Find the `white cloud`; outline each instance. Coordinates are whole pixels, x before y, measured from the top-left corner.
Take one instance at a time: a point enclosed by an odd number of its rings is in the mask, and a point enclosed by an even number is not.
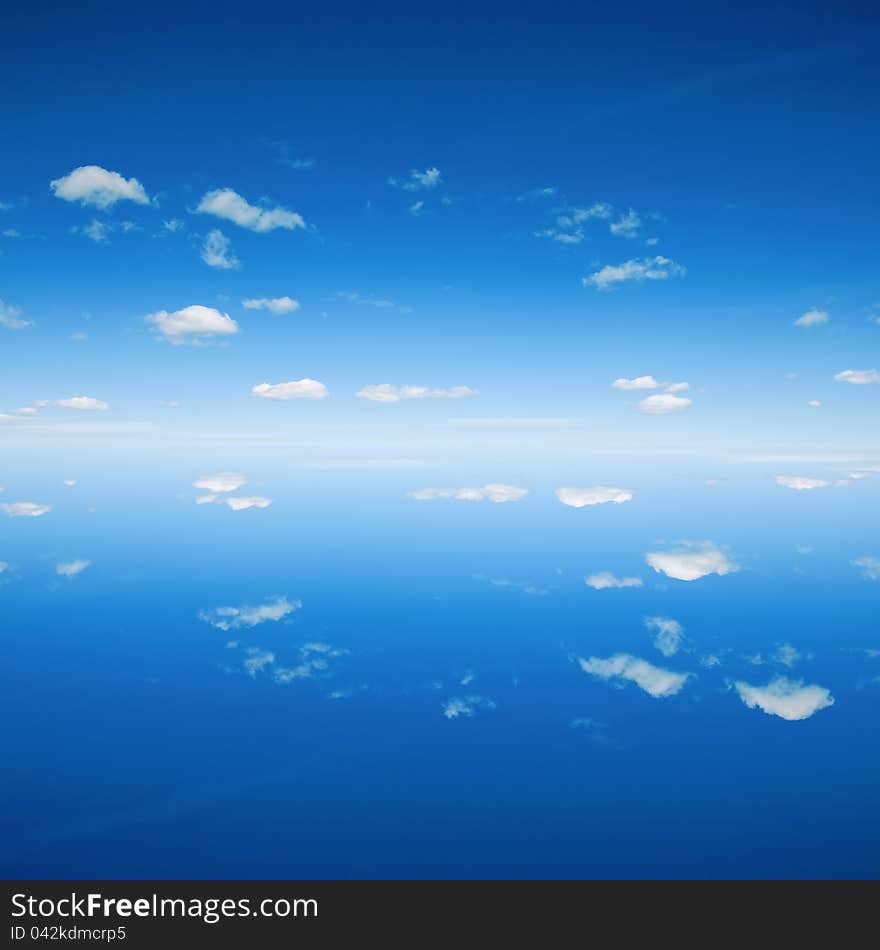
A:
[[[51,402],[51,406],[62,408],[89,411],[106,411],[110,408],[107,402],[91,397],[83,396],[77,396]]]
[[[825,487],[842,487],[850,484],[849,479],[831,480],[826,480],[817,478],[801,476],[789,476],[777,475],[775,478],[776,484],[796,491],[812,490]]]
[[[268,603],[254,606],[226,606],[203,610],[198,614],[200,619],[224,631],[242,628],[251,628],[267,621],[278,621],[300,609],[303,604],[299,601],[291,601],[284,597],[278,597]]]
[[[420,501],[440,499],[453,499],[467,501],[480,501],[487,499],[496,503],[502,503],[520,500],[528,493],[527,489],[504,484],[494,483],[478,488],[427,488],[409,492],[408,496]]]
[[[857,370],[849,369],[836,374],[833,377],[835,381],[844,382],[852,384],[873,384],[880,383],[880,374],[876,369]]]
[[[225,505],[234,511],[247,510],[253,508],[264,509],[268,507],[272,504],[272,499],[260,496],[222,496],[215,493],[196,497],[195,502],[200,505],[207,504],[220,504]]]
[[[145,319],[168,341],[175,345],[190,343],[197,343],[207,338],[237,334],[239,330],[238,324],[233,319],[213,308],[199,305],[191,305],[174,312],[161,311],[148,315]]]
[[[355,394],[357,398],[386,403],[396,403],[403,400],[434,398],[447,399],[457,399],[477,395],[477,391],[467,386],[456,386],[448,388],[433,388],[406,385],[398,386],[386,383],[365,386]]]
[[[79,229],[74,228],[73,231],[79,231],[95,243],[104,243],[108,241],[108,236],[114,228],[110,225],[94,218],[89,224]]]
[[[78,481],[71,479],[64,479],[63,483],[65,487],[75,487]]]
[[[631,208],[627,213],[622,215],[617,221],[613,222],[609,225],[609,229],[612,234],[628,238],[632,238],[636,237],[642,224],[640,216]]]
[[[664,552],[649,552],[646,556],[647,563],[656,571],[677,580],[692,581],[713,574],[724,575],[738,571],[738,566],[729,559],[727,555],[712,542],[685,542],[683,547],[676,550]]]
[[[230,241],[219,229],[213,229],[206,235],[201,252],[201,259],[210,266],[218,269],[229,270],[240,269],[241,263],[232,250]]]
[[[2,561],[0,561],[0,574],[4,573],[9,567],[9,566],[8,562]]]
[[[423,209],[426,203],[422,200],[419,200],[410,205],[408,209],[409,213],[416,217]]]
[[[31,321],[28,321],[21,318],[21,308],[5,304],[2,299],[0,301],[0,325],[7,329],[16,330],[23,329],[32,325]]]
[[[608,503],[621,504],[629,501],[635,496],[632,490],[620,488],[601,486],[596,486],[589,488],[578,488],[566,487],[557,489],[555,493],[560,502],[568,506],[576,508]]]
[[[223,493],[233,491],[248,483],[247,477],[239,473],[233,472],[221,472],[213,474],[200,476],[197,480],[192,483],[194,487],[204,489],[213,493]]]
[[[651,375],[647,375],[631,379],[623,378],[616,379],[611,385],[615,388],[625,390],[652,390],[660,387],[660,383]]]
[[[657,649],[666,657],[671,657],[679,651],[684,634],[684,629],[680,623],[673,619],[656,616],[646,618],[644,622],[647,629],[654,634],[653,642]]]
[[[673,276],[683,276],[687,273],[684,267],[669,259],[661,256],[639,260],[634,258],[619,265],[607,265],[582,280],[584,286],[593,286],[600,290],[608,290],[620,283],[632,281],[638,283],[648,280],[665,280]]]
[[[780,677],[762,687],[738,681],[733,684],[742,701],[750,708],[759,708],[769,715],[774,715],[789,721],[797,721],[807,719],[818,711],[834,704],[834,698],[826,688],[816,685],[805,686],[802,681],[793,681]]]
[[[0,510],[3,510],[9,517],[38,517],[51,511],[51,506],[39,504],[31,502],[17,502],[0,504]]]
[[[683,411],[691,406],[692,400],[688,398],[677,396],[671,393],[665,393],[651,395],[640,401],[637,405],[638,410],[647,414],[666,414]]]
[[[87,560],[75,560],[70,562],[58,563],[56,566],[56,572],[59,576],[72,577],[79,574],[90,566],[91,562]]]
[[[440,171],[435,167],[430,167],[423,171],[411,170],[407,178],[403,179],[390,178],[389,182],[392,186],[401,188],[406,191],[413,192],[421,190],[431,190],[437,187],[442,181],[442,176]]]
[[[811,408],[820,408],[822,404],[820,400],[811,400],[806,404]]]
[[[792,644],[781,644],[777,649],[773,656],[773,660],[790,668],[798,661],[802,659],[802,655]]]
[[[251,298],[242,300],[242,306],[246,309],[252,310],[259,309],[265,309],[276,315],[293,312],[299,309],[300,305],[298,301],[288,296],[276,298]]]
[[[592,657],[588,660],[579,657],[578,663],[585,672],[603,679],[619,679],[633,682],[640,688],[654,698],[666,698],[676,695],[683,687],[692,674],[688,673],[678,673],[657,667],[642,659],[626,654],[617,654],[606,659]]]
[[[860,569],[862,577],[866,580],[880,580],[880,558],[869,556],[864,556],[851,561],[852,565]]]
[[[810,309],[793,322],[795,327],[809,327],[829,322],[829,312],[816,309]]]
[[[150,204],[150,200],[139,181],[134,178],[126,179],[120,174],[95,165],[79,166],[67,175],[50,182],[50,186],[56,197],[71,202],[78,202],[82,205],[106,209],[123,200],[129,200],[142,205]]]
[[[174,218],[169,220],[163,220],[162,225],[168,232],[175,233],[183,229],[184,225],[182,220]]]
[[[497,708],[493,700],[484,698],[480,696],[470,696],[462,698],[452,698],[442,705],[444,718],[453,719],[461,717],[472,717],[476,708],[480,706],[491,709]]]
[[[264,383],[253,386],[251,392],[257,398],[283,401],[298,399],[324,399],[329,397],[329,392],[323,383],[309,378],[274,384]]]
[[[618,577],[610,572],[600,572],[595,574],[590,575],[585,578],[585,584],[590,587],[596,590],[630,588],[638,588],[643,586],[642,580],[638,577]]]
[[[305,223],[301,215],[281,207],[266,209],[251,205],[233,190],[228,188],[210,191],[204,195],[196,209],[196,213],[206,213],[230,221],[253,232],[264,233],[278,228],[292,230],[305,227]]]
[[[266,667],[274,663],[275,659],[275,655],[271,652],[258,647],[253,647],[246,650],[247,657],[242,664],[246,673],[253,678]]]

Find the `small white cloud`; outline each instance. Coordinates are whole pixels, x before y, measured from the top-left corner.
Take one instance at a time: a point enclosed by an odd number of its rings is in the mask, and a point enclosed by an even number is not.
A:
[[[300,609],[303,604],[299,601],[291,601],[285,597],[278,597],[268,603],[254,606],[227,606],[201,610],[198,618],[224,631],[242,628],[251,628],[267,621],[278,621]]]
[[[390,178],[389,182],[392,186],[401,188],[403,190],[411,192],[422,190],[431,190],[437,187],[442,181],[442,176],[440,170],[435,167],[431,167],[422,171],[412,170],[406,178],[402,179]]]
[[[640,688],[654,698],[667,698],[678,694],[692,674],[688,673],[678,673],[657,667],[645,660],[626,654],[617,654],[606,659],[594,657],[587,659],[579,658],[578,662],[585,672],[605,680],[616,679],[634,682]]]
[[[62,408],[89,411],[106,411],[110,408],[107,402],[91,397],[83,396],[77,396],[51,402],[51,405],[58,408]]]
[[[631,379],[623,378],[616,379],[611,385],[615,388],[625,390],[652,390],[660,387],[660,383],[651,375],[647,375]]]
[[[103,210],[112,206],[119,201],[128,200],[144,205],[149,204],[150,200],[139,181],[134,178],[126,179],[120,174],[95,165],[79,166],[67,175],[50,182],[50,186],[56,197],[71,202],[78,202],[84,206],[92,206]]]
[[[246,309],[252,310],[261,309],[265,309],[276,315],[293,312],[299,309],[300,305],[298,301],[288,296],[276,298],[251,298],[242,300],[242,306]]]
[[[801,476],[790,476],[776,475],[775,482],[781,486],[798,491],[812,490],[825,487],[842,487],[850,484],[849,479],[830,480]]]
[[[175,218],[176,219],[163,220],[162,225],[168,232],[175,233],[183,229],[184,225],[183,221]]]
[[[112,226],[94,218],[88,225],[84,226],[80,229],[74,229],[74,231],[78,230],[95,243],[104,243],[108,241],[108,236],[112,230]]]
[[[452,698],[442,705],[444,718],[453,719],[461,717],[472,717],[477,707],[482,707],[490,709],[494,709],[496,705],[494,701],[490,699],[486,699],[480,696],[470,696],[463,698]]]
[[[795,327],[809,327],[829,322],[830,317],[827,311],[815,309],[810,309],[793,322]]]
[[[862,576],[865,580],[880,580],[880,558],[869,556],[864,556],[856,559],[851,562],[853,566],[859,568]]]
[[[684,634],[684,629],[680,623],[673,619],[656,616],[646,618],[644,622],[647,629],[654,634],[653,642],[656,647],[664,656],[670,657],[678,653]]]
[[[271,652],[258,647],[253,647],[246,650],[246,658],[243,663],[243,667],[246,673],[253,678],[267,666],[273,665],[276,656]]]
[[[175,345],[197,343],[213,337],[233,335],[239,332],[238,324],[230,317],[213,308],[199,305],[191,305],[174,312],[161,311],[148,315],[145,319],[154,326],[158,333],[169,342]]]
[[[73,487],[77,485],[77,481],[72,479],[64,479],[63,483],[65,487]]]
[[[72,577],[79,574],[90,566],[91,562],[87,560],[75,560],[70,562],[58,563],[56,566],[56,572],[59,576]]]
[[[640,216],[631,208],[627,213],[622,215],[617,221],[613,222],[609,225],[609,230],[613,235],[620,236],[627,238],[633,238],[637,236],[642,224]]]
[[[857,370],[849,369],[836,374],[833,379],[836,381],[859,385],[880,383],[880,374],[876,369]]]
[[[437,398],[442,399],[458,399],[476,395],[478,391],[466,386],[457,386],[446,388],[433,388],[407,385],[399,386],[386,383],[365,386],[355,394],[357,398],[386,403],[395,403],[405,400]]]
[[[596,486],[589,488],[578,488],[566,487],[557,489],[555,493],[560,502],[570,507],[579,508],[608,503],[620,504],[630,501],[634,496],[634,492],[628,489],[602,486]]]
[[[31,321],[24,320],[21,316],[22,312],[21,308],[5,304],[2,299],[0,302],[0,325],[7,329],[16,330],[24,329],[32,325]]]
[[[408,210],[411,215],[416,216],[424,209],[425,203],[423,200],[420,200],[415,202],[409,206]]]
[[[211,267],[224,270],[240,269],[241,263],[232,250],[230,241],[219,229],[213,229],[206,236],[201,251],[201,259]]]
[[[528,493],[527,489],[505,484],[495,483],[478,488],[429,488],[412,491],[406,494],[416,500],[423,501],[441,499],[452,499],[466,501],[481,501],[486,499],[495,503],[518,501]]]
[[[230,221],[253,232],[264,233],[280,228],[290,230],[305,228],[305,223],[301,215],[281,207],[265,209],[250,204],[232,189],[227,188],[210,191],[204,195],[196,209],[197,213],[209,214]]]
[[[39,517],[51,511],[51,506],[39,504],[31,502],[18,502],[10,503],[0,504],[0,510],[3,510],[9,517]]]
[[[729,559],[727,555],[712,542],[687,542],[680,549],[664,552],[649,552],[646,556],[647,563],[657,572],[677,580],[692,581],[713,574],[724,575],[738,571],[738,566]]]
[[[821,401],[817,400],[811,400],[806,404],[811,408],[820,408],[822,405]]]
[[[247,477],[239,473],[233,472],[222,472],[213,474],[201,476],[192,483],[194,487],[204,489],[213,493],[222,493],[234,491],[247,483]]]
[[[802,659],[802,655],[792,644],[781,644],[777,649],[773,657],[774,661],[790,668],[798,661]]]
[[[272,505],[272,499],[260,496],[222,496],[215,493],[196,497],[195,501],[197,505],[212,504],[218,504],[225,505],[234,511],[247,510],[253,508],[264,509]]]
[[[322,382],[308,378],[275,384],[265,383],[252,386],[251,392],[256,398],[283,401],[298,399],[324,399],[329,397],[329,391]]]
[[[9,566],[8,562],[2,561],[0,561],[0,574],[1,574],[8,570]]]
[[[816,685],[805,686],[802,681],[793,681],[780,677],[762,687],[738,681],[733,684],[742,701],[750,708],[759,708],[769,715],[774,715],[789,721],[800,721],[808,718],[818,711],[834,704],[834,698],[826,688]]]
[[[631,588],[638,588],[643,586],[642,580],[638,577],[618,577],[610,572],[600,572],[585,577],[585,584],[590,587],[596,590]]]
[[[621,283],[628,282],[640,283],[649,280],[665,280],[671,277],[686,275],[686,268],[669,259],[661,256],[651,258],[630,260],[618,265],[607,265],[582,280],[584,286],[593,286],[600,290],[608,290]]]
[[[636,405],[640,412],[648,414],[666,414],[684,411],[692,405],[692,399],[668,393],[650,395]]]

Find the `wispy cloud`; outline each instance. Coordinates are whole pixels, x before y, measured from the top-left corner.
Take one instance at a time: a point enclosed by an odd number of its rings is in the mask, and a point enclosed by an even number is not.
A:
[[[17,502],[13,503],[6,503],[0,504],[0,510],[3,510],[9,517],[39,517],[51,511],[51,506],[30,502]]]
[[[847,369],[834,375],[835,381],[858,385],[871,384],[876,384],[880,383],[880,373],[875,369],[867,369],[861,370]]]
[[[252,310],[265,309],[276,315],[294,312],[300,308],[300,303],[296,300],[288,296],[284,296],[277,298],[249,298],[241,300],[242,306],[246,309]]]
[[[6,304],[0,298],[0,326],[12,330],[20,330],[32,326],[32,322],[22,318],[22,312],[21,308]]]
[[[90,560],[74,560],[69,562],[58,563],[56,566],[56,575],[67,577],[72,577],[81,573],[91,565]]]
[[[329,391],[324,384],[316,380],[308,378],[273,384],[265,383],[254,385],[251,390],[252,394],[257,398],[269,400],[282,401],[305,399],[313,400],[329,398]]]
[[[458,399],[477,395],[477,391],[467,386],[457,386],[446,388],[432,388],[420,386],[404,385],[399,386],[385,383],[365,386],[355,394],[359,398],[382,403],[395,403],[405,400],[434,399]]]
[[[298,600],[292,601],[282,596],[263,604],[252,606],[224,606],[202,610],[199,614],[199,619],[221,630],[226,631],[243,628],[251,628],[268,621],[278,621],[300,609],[303,604]]]
[[[464,501],[478,501],[487,500],[497,503],[517,501],[529,493],[527,489],[505,484],[494,483],[476,488],[426,488],[409,492],[408,496],[420,501],[424,501],[440,499],[452,499]]]
[[[411,170],[405,178],[388,178],[389,184],[405,191],[412,192],[423,190],[434,190],[442,181],[441,171],[435,167],[429,167],[423,171]]]
[[[209,266],[223,270],[235,270],[240,269],[241,263],[232,249],[231,241],[218,229],[213,229],[205,237],[201,250],[201,258]]]
[[[259,233],[265,233],[277,229],[295,230],[305,228],[305,222],[301,215],[280,206],[273,208],[264,208],[253,205],[229,187],[207,192],[200,201],[195,213],[209,214],[234,223],[243,228]]]
[[[639,588],[643,586],[641,578],[633,576],[625,577],[617,577],[613,573],[605,571],[589,575],[585,579],[585,584],[590,587],[596,590],[633,588]]]
[[[827,323],[829,322],[830,316],[827,311],[816,309],[810,309],[794,321],[794,326],[802,328],[806,328]]]
[[[609,290],[621,283],[666,280],[672,277],[686,275],[686,268],[665,257],[658,256],[651,258],[629,260],[619,265],[606,265],[591,275],[582,279],[584,286],[591,286],[601,290]]]
[[[677,653],[681,645],[684,635],[684,629],[678,621],[671,618],[655,616],[645,618],[644,623],[646,627],[653,635],[653,641],[656,648],[666,657],[671,657]]]
[[[862,577],[866,580],[880,581],[880,558],[871,556],[863,556],[851,561],[852,565],[860,570]]]
[[[591,657],[587,659],[579,658],[578,662],[584,672],[605,680],[619,680],[632,682],[645,692],[655,698],[668,698],[680,692],[692,674],[674,672],[655,666],[647,661],[628,654],[617,654],[606,659]]]

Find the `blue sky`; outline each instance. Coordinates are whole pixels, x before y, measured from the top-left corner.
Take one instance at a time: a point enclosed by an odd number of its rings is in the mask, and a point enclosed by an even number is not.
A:
[[[288,5],[152,10],[149,19],[87,3],[72,21],[19,10],[0,41],[7,77],[0,89],[6,143],[0,165],[0,602],[5,605],[9,712],[25,725],[13,741],[10,873],[35,876],[867,876],[880,843],[869,817],[880,779],[870,741],[878,694],[880,316],[877,17],[867,4],[742,7],[736,18],[700,7],[480,6],[421,14],[400,6],[370,18],[354,7],[306,14]],[[226,845],[210,844],[193,822],[223,824]],[[66,791],[57,795],[45,749],[56,750]],[[691,831],[672,836],[684,813],[696,816]]]

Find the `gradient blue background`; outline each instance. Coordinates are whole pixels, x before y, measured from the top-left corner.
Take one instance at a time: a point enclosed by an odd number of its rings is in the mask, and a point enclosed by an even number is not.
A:
[[[880,582],[863,578],[851,561],[880,554],[880,386],[834,382],[843,369],[880,367],[878,20],[871,4],[630,7],[618,14],[593,4],[362,11],[220,4],[122,13],[91,3],[63,16],[47,4],[8,15],[2,54],[0,190],[0,240],[0,297],[34,325],[0,330],[0,412],[83,393],[109,402],[105,414],[42,408],[38,416],[0,419],[0,503],[28,499],[53,506],[43,518],[0,518],[3,748],[2,872],[9,877],[876,877],[880,853],[878,727]],[[96,211],[53,198],[48,183],[87,163],[138,178],[156,204]],[[302,213],[310,229],[259,234],[192,212],[205,191],[222,187]],[[292,666],[301,643],[318,640],[348,651],[323,675],[284,686],[245,674],[227,639],[272,650]],[[586,676],[573,659],[624,652],[696,676],[668,700]],[[729,681],[764,684],[779,674],[829,688],[835,705],[792,723],[744,706]],[[242,331],[218,346],[172,346],[156,339],[144,316],[197,303],[230,313]],[[685,538],[727,546],[742,570],[685,584],[652,572],[643,556]],[[574,247],[535,237],[563,210],[599,201],[641,213],[642,237],[628,242],[596,221]],[[643,416],[611,380],[647,374],[690,382],[693,405],[680,415]],[[687,276],[600,292],[580,280],[602,266],[657,253],[686,266]],[[225,634],[198,619],[204,608],[265,603],[279,594],[304,603],[288,620]],[[272,507],[239,512],[193,503],[200,474],[240,470]],[[522,484],[530,493],[518,503],[414,502],[407,491],[490,483]],[[474,398],[377,404],[353,398],[360,386],[381,383],[475,387]],[[325,382],[330,399],[275,404],[251,398],[251,385],[304,377]],[[631,487],[632,502],[573,510],[552,494],[562,485]],[[689,649],[667,659],[652,647],[644,616],[676,617],[685,627]],[[232,241],[241,269],[212,270],[198,256],[205,233],[218,226]],[[794,493],[774,483],[776,474],[842,479],[851,471],[874,472],[849,486]],[[437,191],[407,194],[387,181],[435,165],[444,177]],[[291,295],[302,307],[284,317],[241,309],[242,298]],[[591,591],[583,576],[604,570],[645,580],[638,590]],[[443,702],[472,694],[493,699],[470,718],[444,719]],[[96,218],[115,228],[104,243],[70,232]],[[811,307],[829,311],[830,323],[803,330],[791,324]],[[803,654],[791,671],[769,659],[782,642]],[[76,578],[56,576],[57,562],[91,560]],[[341,291],[396,303],[392,309],[344,300]],[[594,731],[570,726],[579,717],[604,724]]]

